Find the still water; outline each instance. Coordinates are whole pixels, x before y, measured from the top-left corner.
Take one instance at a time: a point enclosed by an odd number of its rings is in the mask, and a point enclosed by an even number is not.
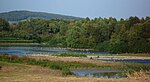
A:
[[[72,70],[71,72],[76,75],[79,76],[93,77],[102,78],[121,78],[126,76],[121,75],[122,72],[118,70]]]
[[[60,49],[47,47],[16,47],[12,46],[14,47],[0,47],[0,54],[4,54],[19,55],[24,55],[39,54],[46,54],[61,53],[67,53],[82,54],[109,54],[109,52],[102,52],[88,51],[77,51],[64,49]]]
[[[82,54],[106,54],[106,55],[111,53],[107,52],[103,52],[89,51],[79,51],[63,49],[56,48],[46,47],[22,47],[10,46],[6,46],[4,47],[0,47],[0,54],[4,54],[17,55],[25,55],[40,54],[50,54],[63,53],[67,53]],[[117,60],[111,59],[106,60],[108,59],[101,59],[97,58],[97,60],[100,60],[112,62],[134,62],[139,63],[150,64],[150,60],[136,59],[129,59],[119,60],[115,59]]]

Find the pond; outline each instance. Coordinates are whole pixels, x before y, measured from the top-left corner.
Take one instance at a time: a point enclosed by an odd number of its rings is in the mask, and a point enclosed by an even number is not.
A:
[[[126,62],[137,63],[150,64],[150,60],[148,59],[124,59],[120,60],[116,59],[96,59],[99,60],[111,62]]]
[[[122,78],[126,76],[123,76],[121,71],[119,70],[71,70],[72,73],[78,76],[82,76],[91,77],[104,78]]]
[[[109,54],[109,52],[104,52],[90,51],[79,51],[75,50],[63,49],[56,48],[44,47],[19,47],[11,46],[13,47],[9,46],[5,47],[7,46],[3,47],[0,47],[0,54],[5,54],[20,55],[24,55],[39,54],[46,54],[61,53],[67,53],[82,54]]]

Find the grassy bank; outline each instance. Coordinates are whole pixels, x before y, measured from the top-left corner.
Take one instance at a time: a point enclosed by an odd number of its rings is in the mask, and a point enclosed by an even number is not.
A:
[[[83,63],[74,61],[70,62],[60,61],[53,61],[46,59],[38,59],[38,60],[34,58],[30,58],[26,56],[16,56],[4,55],[0,55],[0,61],[6,62],[17,63],[21,63],[31,65],[36,65],[44,67],[47,67],[51,69],[57,70],[61,70],[66,77],[66,75],[70,75],[73,74],[69,71],[72,69],[117,69],[119,68],[115,66],[105,65],[101,66],[103,65],[99,65],[90,63]]]
[[[94,57],[98,56],[100,57],[103,56],[130,56],[143,57],[150,57],[150,53],[124,53],[120,54],[90,54],[86,56],[96,56]]]
[[[32,57],[22,56],[4,55],[0,55],[0,61],[14,63],[18,63],[32,65],[36,65],[44,67],[48,67],[49,69],[60,70],[64,73],[63,74],[64,76],[73,74],[70,71],[70,70],[75,69],[101,69],[108,70],[106,69],[118,70],[122,70],[124,74],[128,73],[132,74],[132,73],[141,71],[145,72],[150,71],[150,65],[134,63],[115,63],[111,62],[113,63],[103,62],[98,62],[93,60],[89,60],[87,61],[86,59],[86,61],[82,59],[80,61],[77,59],[75,57],[73,61],[70,57],[67,62],[65,58],[64,60],[57,58],[52,58],[54,59],[46,57],[45,58],[39,57],[40,58],[36,57]]]
[[[89,58],[98,58],[111,59],[122,59],[120,60],[125,59],[150,59],[150,54],[148,53],[141,53],[137,54],[129,53],[123,53],[121,54],[91,54],[86,56]]]
[[[2,81],[3,82],[149,82],[150,80],[149,76],[146,76],[145,73],[140,73],[141,76],[142,74],[142,77],[138,78],[134,78],[133,76],[129,76],[132,78],[125,78],[113,79],[97,78],[80,77],[76,77],[72,76],[62,77],[61,72],[62,71],[57,70],[53,70],[43,67],[31,65],[21,64],[17,63],[1,62],[0,60],[0,66],[1,64],[2,68],[0,71],[0,82]],[[135,74],[137,76],[139,76],[139,74]]]
[[[0,66],[2,67],[0,71],[0,82],[38,82],[36,81],[41,82],[41,78],[47,79],[53,77],[61,77],[62,72],[58,70],[54,70],[39,66],[31,65],[22,64],[16,63],[4,62],[0,61]],[[45,82],[47,82],[46,80]]]
[[[19,81],[27,81],[27,77],[31,82],[34,81],[41,81],[45,82],[49,81],[56,82],[68,82],[72,81],[77,82],[97,82],[101,81],[106,82],[121,82],[119,81],[126,82],[130,82],[128,81],[134,82],[143,81],[148,82],[150,81],[149,76],[150,78],[149,70],[150,72],[150,65],[133,63],[121,63],[107,62],[97,61],[85,58],[74,58],[52,57],[42,57],[24,56],[16,56],[4,55],[0,55],[0,67],[1,65],[0,73],[0,80],[6,81],[10,80]],[[109,79],[95,78],[79,77],[69,76],[73,74],[69,71],[72,69],[105,69],[103,70],[111,69],[115,69],[122,70],[124,74],[125,74],[131,79],[124,79],[126,78],[120,79]],[[5,79],[5,77],[9,78],[10,79]],[[66,77],[61,77],[63,76],[68,76]],[[45,79],[42,79],[43,78]]]

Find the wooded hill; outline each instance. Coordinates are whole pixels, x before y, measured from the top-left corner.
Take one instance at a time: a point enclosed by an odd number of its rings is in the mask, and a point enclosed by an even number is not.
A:
[[[10,11],[12,12],[8,12],[0,13],[0,18],[2,18],[8,21],[19,21],[32,18],[36,18],[49,19],[58,19],[71,20],[82,19],[78,17],[69,16],[65,15],[54,14],[50,13],[38,12],[24,11]]]

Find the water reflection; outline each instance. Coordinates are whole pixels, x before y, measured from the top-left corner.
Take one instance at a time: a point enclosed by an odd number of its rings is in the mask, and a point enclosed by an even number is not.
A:
[[[60,53],[66,53],[67,51],[67,53],[82,54],[110,54],[107,52],[101,52],[87,51],[78,51],[63,49],[56,48],[44,47],[16,47],[12,46],[14,47],[10,47],[6,46],[8,47],[0,47],[0,54],[8,54],[19,55],[23,55],[38,54],[45,54]]]
[[[72,70],[71,72],[76,75],[81,76],[93,77],[102,78],[120,78],[124,77],[122,74],[122,72],[118,70]]]

